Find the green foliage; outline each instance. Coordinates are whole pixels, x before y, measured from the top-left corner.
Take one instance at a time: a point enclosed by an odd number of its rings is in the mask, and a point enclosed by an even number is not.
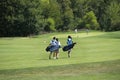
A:
[[[47,24],[44,29],[44,30],[49,32],[52,31],[56,31],[55,26],[55,22],[53,18],[48,18],[47,23]]]
[[[27,36],[31,34],[37,34],[38,32],[36,25],[37,20],[36,17],[38,14],[39,13],[37,9],[39,4],[40,4],[39,1],[35,0],[34,1],[18,0],[8,0],[1,3],[2,4],[6,4],[2,6],[5,10],[1,13],[5,15],[1,17],[6,20],[2,20],[1,25],[2,26],[4,26],[4,28],[0,27],[1,28],[5,30],[0,31],[1,33],[0,37],[1,36]],[[5,9],[6,7],[7,9]],[[3,33],[4,32],[6,33]]]
[[[45,31],[63,31],[72,30],[76,28],[82,29],[87,27],[91,29],[99,29],[107,31],[115,31],[120,30],[119,24],[120,22],[120,1],[118,0],[1,0],[0,3],[0,22],[0,36],[27,36],[31,35],[38,34]],[[51,28],[51,22],[47,21],[50,17],[51,18],[54,20],[54,29],[53,27]],[[87,19],[88,17],[92,19],[90,21]],[[88,12],[92,11],[95,13],[90,13]],[[48,26],[50,29],[46,30]]]
[[[107,6],[106,11],[106,15],[109,20],[110,20],[107,26],[110,26],[106,29],[109,31],[120,30],[120,28],[118,25],[119,22],[120,24],[120,3],[119,3],[115,1],[114,1],[110,3],[111,4]],[[117,29],[115,28],[119,28],[119,29]]]
[[[58,0],[59,6],[60,4],[61,12],[60,10],[61,14],[61,19],[63,23],[59,29],[63,31],[69,30],[74,17],[73,12],[70,6],[71,4],[70,0]]]
[[[91,0],[71,0],[72,4],[72,8],[74,13],[75,18],[81,18],[85,15],[88,10],[89,7],[88,4],[90,1]]]
[[[98,24],[97,19],[93,11],[91,11],[87,13],[86,14],[83,18],[83,22],[85,27],[89,29],[95,29],[95,30],[99,28],[99,22]]]
[[[50,5],[49,3],[50,7],[49,12],[49,17],[53,18],[54,20],[54,25],[57,30],[58,30],[60,25],[62,25],[61,14],[60,9],[60,7],[57,1],[56,3],[56,0],[50,0]]]

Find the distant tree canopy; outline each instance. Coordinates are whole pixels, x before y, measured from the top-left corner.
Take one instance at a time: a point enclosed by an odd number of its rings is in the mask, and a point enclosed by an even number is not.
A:
[[[39,34],[43,32],[59,31],[63,31],[72,30],[76,28],[80,29],[87,28],[95,30],[114,31],[120,30],[120,0],[0,0],[0,37],[13,36],[26,36]]]

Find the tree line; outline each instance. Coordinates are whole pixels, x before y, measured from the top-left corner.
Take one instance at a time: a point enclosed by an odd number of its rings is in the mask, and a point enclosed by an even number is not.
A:
[[[26,36],[39,34],[45,32],[62,31],[66,31],[76,29],[89,29],[107,31],[115,31],[120,30],[120,0],[0,0],[0,35],[1,37],[6,36]]]

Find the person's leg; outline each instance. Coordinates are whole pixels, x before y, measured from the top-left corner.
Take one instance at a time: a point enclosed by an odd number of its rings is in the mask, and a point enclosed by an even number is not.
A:
[[[59,49],[56,53],[56,59],[60,58],[59,57]]]
[[[71,56],[71,50],[68,50],[68,58],[72,57]]]
[[[53,54],[53,58],[56,59],[56,50]]]
[[[52,52],[50,52],[49,57],[50,60],[51,58]]]

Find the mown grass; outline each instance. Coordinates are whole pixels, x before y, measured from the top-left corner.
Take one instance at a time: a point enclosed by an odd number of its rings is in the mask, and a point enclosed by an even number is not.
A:
[[[93,31],[95,32],[90,32],[87,36],[87,34],[83,32],[80,32],[76,34],[72,32],[67,33],[54,33],[41,35],[29,38],[30,37],[26,37],[6,38],[0,38],[0,80],[120,80],[119,73],[120,75],[120,36],[120,32],[99,32]],[[77,44],[72,51],[72,56],[71,58],[67,58],[67,52],[63,52],[61,48],[60,51],[60,58],[57,60],[53,60],[55,59],[49,60],[48,57],[49,53],[45,51],[46,46],[48,45],[53,36],[54,36],[58,37],[61,42],[62,46],[66,45],[66,40],[68,35],[70,35],[73,37],[73,41],[77,42]]]

